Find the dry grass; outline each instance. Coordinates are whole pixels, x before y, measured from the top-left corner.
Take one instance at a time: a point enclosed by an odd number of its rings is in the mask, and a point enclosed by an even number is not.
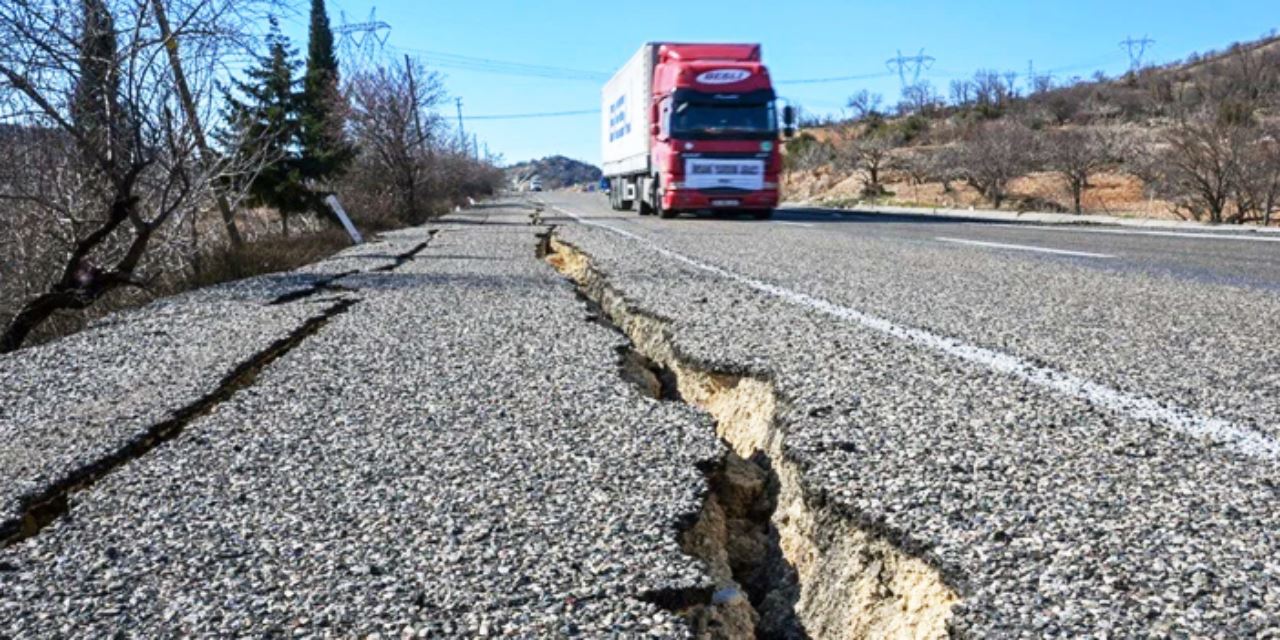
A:
[[[250,277],[267,273],[292,270],[325,258],[350,245],[351,241],[345,231],[338,229],[326,229],[319,231],[285,237],[279,235],[262,237],[246,244],[238,250],[228,248],[206,254],[202,258],[197,272],[184,282],[178,284],[172,293]]]
[[[277,235],[260,235],[237,250],[222,248],[206,251],[201,258],[198,272],[191,271],[160,278],[152,282],[144,289],[128,287],[110,292],[89,309],[58,314],[35,330],[27,340],[25,347],[36,346],[80,331],[97,319],[113,313],[142,306],[163,297],[216,284],[268,273],[291,270],[323,259],[350,245],[351,241],[344,231],[336,228],[292,235],[287,238]]]

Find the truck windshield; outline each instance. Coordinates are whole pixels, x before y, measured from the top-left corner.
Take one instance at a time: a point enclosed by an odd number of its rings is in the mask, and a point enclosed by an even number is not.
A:
[[[671,135],[678,138],[720,138],[724,137],[769,138],[776,136],[776,118],[773,103],[741,104],[728,105],[681,102],[672,111],[670,127]]]

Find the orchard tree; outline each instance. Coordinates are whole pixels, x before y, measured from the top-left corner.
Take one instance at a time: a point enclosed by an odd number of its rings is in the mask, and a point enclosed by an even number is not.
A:
[[[966,182],[981,193],[998,209],[1007,197],[1009,182],[1036,169],[1038,157],[1035,138],[1030,130],[1022,124],[1004,120],[983,123],[976,127],[960,148],[958,156],[959,166]]]
[[[869,128],[857,137],[843,144],[838,157],[847,169],[861,173],[864,181],[863,196],[874,197],[885,195],[886,192],[882,184],[882,174],[887,170],[896,168],[894,150],[902,141],[901,136],[897,131],[887,127]]]
[[[1046,168],[1064,177],[1073,205],[1073,212],[1081,215],[1083,193],[1089,186],[1089,177],[1106,166],[1117,163],[1122,156],[1118,137],[1108,131],[1100,129],[1061,129],[1050,132],[1045,153]]]

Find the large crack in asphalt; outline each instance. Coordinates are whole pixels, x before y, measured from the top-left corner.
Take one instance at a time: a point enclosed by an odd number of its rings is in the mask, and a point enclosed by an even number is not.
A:
[[[319,314],[309,318],[283,338],[272,343],[232,369],[213,390],[195,401],[172,412],[169,418],[154,424],[116,449],[92,461],[75,468],[38,491],[21,499],[17,515],[0,522],[0,547],[6,547],[36,535],[69,511],[71,494],[88,488],[115,470],[145,455],[160,445],[179,436],[190,423],[208,414],[239,391],[252,386],[262,370],[291,351],[320,330],[333,318],[349,310],[360,299],[340,297],[333,300],[321,300],[332,303]],[[337,282],[352,275],[391,272],[416,259],[421,252],[428,248],[441,229],[430,229],[426,240],[395,256],[391,264],[365,271],[350,269],[313,282],[310,286],[280,295],[266,305],[275,306],[296,302],[326,292],[344,294],[358,291]]]
[[[347,311],[360,301],[353,299],[342,299],[329,306],[317,315],[310,317],[286,336],[274,342],[239,364],[223,378],[215,388],[197,400],[172,412],[168,418],[152,425],[116,449],[97,459],[74,469],[37,492],[22,499],[19,515],[0,523],[0,546],[8,546],[34,536],[69,511],[71,494],[90,487],[110,473],[143,456],[162,444],[177,437],[195,420],[210,413],[240,391],[254,385],[260,373],[268,366],[294,349],[325,326],[331,319]]]
[[[416,258],[418,254],[427,249],[440,231],[440,229],[431,229],[427,231],[428,238],[407,251],[395,256],[392,264],[387,265],[371,270],[374,272],[392,272]]]
[[[355,291],[355,289],[339,284],[339,281],[350,276],[365,273],[382,273],[394,271],[413,260],[423,251],[429,247],[431,242],[440,231],[439,229],[429,229],[427,240],[416,245],[407,251],[389,257],[393,260],[390,264],[375,268],[367,272],[359,270],[347,270],[315,281],[309,286],[279,295],[268,304],[272,306],[276,306],[294,302],[327,292],[345,293]]]
[[[825,499],[806,489],[800,465],[787,455],[785,432],[778,421],[780,399],[771,381],[762,376],[712,370],[679,353],[673,340],[669,322],[633,307],[583,251],[558,239],[553,225],[539,235],[538,256],[572,281],[592,307],[592,317],[620,331],[629,341],[620,360],[621,374],[652,397],[687,403],[710,414],[727,451],[718,459],[700,464],[707,485],[702,508],[677,527],[681,550],[703,562],[715,585],[713,589],[695,588],[650,591],[643,598],[686,619],[698,638],[811,638],[822,639],[947,637],[951,611],[961,598],[935,568],[827,506]]]
[[[349,270],[315,281],[308,287],[288,292],[280,295],[267,304],[271,306],[278,306],[298,301],[325,292],[349,292],[354,290],[337,283],[337,281],[362,272],[358,270]]]

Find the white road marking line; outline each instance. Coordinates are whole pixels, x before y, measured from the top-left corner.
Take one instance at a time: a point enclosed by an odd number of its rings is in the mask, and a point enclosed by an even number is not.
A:
[[[1122,235],[1138,235],[1185,238],[1208,240],[1243,241],[1258,242],[1280,242],[1280,235],[1272,236],[1257,235],[1249,236],[1225,233],[1204,232],[1200,233],[1191,232],[1141,230],[1084,228],[1069,226],[1062,226],[1031,224],[999,224],[977,223],[982,226],[990,226],[1028,230],[1042,230],[1079,233],[1092,233]]]
[[[991,242],[945,237],[935,237],[936,241],[995,248],[1025,251],[1047,253],[1052,254],[1105,259],[1115,258],[1115,255],[1054,249],[1034,246]]]
[[[641,236],[600,222],[591,221],[560,207],[554,208],[582,224],[598,227],[638,242],[667,257],[704,271],[739,283],[755,290],[888,335],[892,337],[985,367],[1035,385],[1138,420],[1146,420],[1193,437],[1210,439],[1242,455],[1270,461],[1280,459],[1280,441],[1270,436],[1241,427],[1229,421],[1199,414],[1186,407],[1161,402],[1148,397],[1120,390],[1062,371],[1038,365],[1013,355],[966,343],[921,329],[906,326],[835,303],[730,271],[675,252]]]
[[[785,221],[774,221],[774,224],[811,228],[815,226],[814,224],[808,223]]]

